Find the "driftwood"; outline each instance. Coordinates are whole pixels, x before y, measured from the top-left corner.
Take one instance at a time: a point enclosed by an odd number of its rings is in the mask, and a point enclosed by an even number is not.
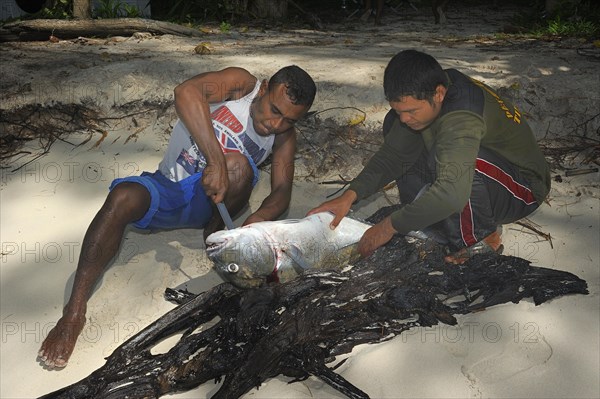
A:
[[[47,41],[51,35],[61,39],[71,39],[83,36],[105,38],[111,36],[130,36],[137,32],[147,32],[158,35],[169,34],[184,36],[200,37],[204,35],[201,31],[167,22],[138,18],[117,18],[113,19],[89,19],[75,20],[41,19],[30,20],[8,23],[0,28],[0,42],[17,41]]]
[[[456,324],[455,315],[478,311],[500,303],[517,302],[530,296],[536,305],[562,295],[587,292],[586,282],[567,272],[531,266],[525,259],[496,255],[478,256],[461,266],[445,265],[439,248],[407,243],[403,237],[397,237],[367,260],[360,261],[348,271],[308,273],[290,282],[244,291],[225,283],[197,296],[183,291],[167,290],[167,296],[181,304],[117,348],[103,366],[81,381],[48,395],[43,398],[139,398],[158,397],[167,393],[191,389],[205,382],[224,378],[223,384],[213,398],[237,398],[268,379],[282,374],[300,380],[314,375],[350,398],[367,398],[367,394],[351,384],[326,365],[359,344],[384,342],[412,327],[435,325],[439,323]],[[165,338],[177,333],[183,334],[178,343],[166,353],[153,355],[150,350]]]

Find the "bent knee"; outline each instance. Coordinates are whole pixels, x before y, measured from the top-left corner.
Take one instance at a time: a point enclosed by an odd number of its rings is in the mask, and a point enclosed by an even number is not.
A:
[[[225,156],[229,176],[230,184],[237,186],[245,186],[251,184],[254,178],[254,171],[247,157],[240,153],[230,153]]]
[[[139,183],[131,182],[122,182],[114,187],[109,194],[103,206],[104,210],[120,219],[128,221],[134,221],[142,218],[150,206],[151,198],[148,189]]]

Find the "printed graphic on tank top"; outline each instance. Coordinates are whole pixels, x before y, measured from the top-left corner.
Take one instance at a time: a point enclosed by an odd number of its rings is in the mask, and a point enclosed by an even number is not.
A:
[[[253,91],[241,99],[214,104],[210,106],[211,116],[214,133],[225,154],[235,152],[242,153],[253,160],[259,166],[271,153],[275,135],[261,136],[255,132],[250,114],[250,107],[259,90],[261,81],[257,81],[256,85]],[[179,120],[174,127],[168,148],[163,159],[159,165],[159,169],[163,175],[175,182],[180,181],[194,174],[202,171],[206,166],[206,160],[183,123]]]

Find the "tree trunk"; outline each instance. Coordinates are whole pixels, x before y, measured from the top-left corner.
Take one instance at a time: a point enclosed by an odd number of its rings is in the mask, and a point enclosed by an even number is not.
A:
[[[252,10],[255,15],[259,18],[278,19],[282,19],[287,18],[288,10],[288,0],[254,0],[252,6]]]
[[[73,0],[73,17],[77,19],[91,19],[91,0]]]
[[[82,36],[87,37],[130,36],[136,32],[149,32],[153,34],[170,34],[195,37],[202,37],[206,35],[199,30],[161,21],[137,18],[117,18],[104,20],[90,19],[69,20],[47,19],[40,19],[12,22],[0,27],[0,42],[15,41],[25,41],[48,40],[49,35],[53,35],[63,40],[75,38]]]
[[[168,290],[166,297],[181,304],[118,347],[103,366],[81,381],[39,399],[86,399],[155,398],[173,392],[188,390],[209,381],[224,380],[211,399],[228,399],[239,398],[268,379],[282,375],[301,381],[313,375],[350,399],[367,399],[368,395],[329,367],[335,357],[350,353],[356,345],[384,342],[414,327],[430,327],[441,323],[457,325],[455,315],[481,311],[492,306],[531,297],[536,305],[560,296],[573,293],[588,294],[587,283],[571,273],[533,266],[525,259],[495,255],[479,255],[470,259],[463,265],[449,267],[444,261],[442,248],[428,242],[409,244],[402,236],[396,236],[367,259],[359,260],[350,268],[338,264],[339,270],[313,270],[283,284],[271,284],[255,289],[241,290],[226,282],[196,296],[186,291]],[[152,354],[151,349],[165,338],[181,333],[178,343],[165,354]],[[397,209],[397,205],[380,210],[367,221],[377,223]]]

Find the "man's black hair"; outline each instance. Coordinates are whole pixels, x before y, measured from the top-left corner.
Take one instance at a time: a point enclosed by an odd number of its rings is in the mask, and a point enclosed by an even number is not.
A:
[[[401,97],[411,96],[419,100],[426,100],[432,102],[437,86],[442,85],[448,88],[448,78],[441,66],[432,56],[415,50],[404,50],[394,56],[387,65],[384,75],[384,90],[385,98],[389,101],[399,101]]]
[[[284,84],[286,87],[286,94],[294,105],[306,105],[309,109],[314,100],[316,93],[316,87],[315,83],[309,74],[301,68],[295,65],[291,65],[283,68],[276,72],[271,78],[268,85],[270,91],[277,84]]]

